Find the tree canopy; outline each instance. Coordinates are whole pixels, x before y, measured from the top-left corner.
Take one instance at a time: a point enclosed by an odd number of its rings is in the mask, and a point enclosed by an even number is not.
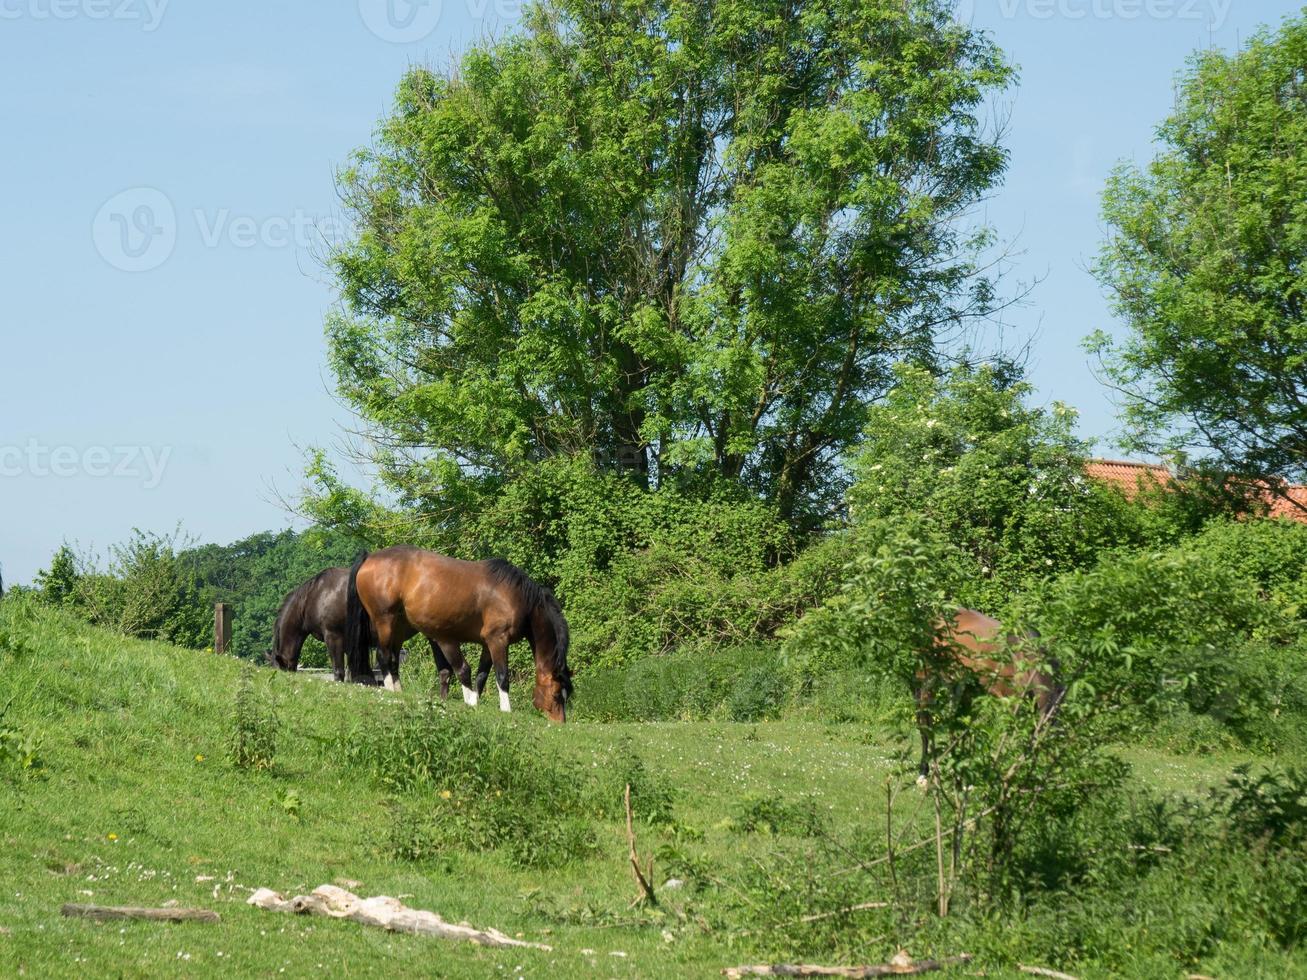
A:
[[[432,523],[456,523],[474,501],[531,465],[554,456],[588,456],[601,471],[627,472],[642,484],[701,492],[724,481],[771,503],[786,520],[812,524],[844,489],[839,455],[860,437],[868,403],[891,386],[895,361],[932,362],[941,334],[993,309],[994,291],[979,257],[991,238],[970,213],[1003,176],[1007,156],[983,118],[988,99],[1011,83],[1013,71],[989,39],[954,21],[945,0],[716,0],[550,0],[528,9],[521,33],[470,49],[447,75],[415,67],[399,86],[394,112],[339,180],[358,235],[332,258],[345,306],[328,324],[330,357],[341,394],[362,420],[368,455],[389,491]]]
[[[1209,51],[1197,54],[1180,80],[1176,109],[1157,133],[1163,150],[1146,168],[1124,166],[1113,176],[1104,196],[1104,215],[1114,231],[1101,252],[1097,268],[1130,332],[1118,345],[1100,332],[1090,346],[1104,356],[1108,378],[1125,392],[1127,435],[1133,449],[1156,452],[1199,452],[1230,476],[1256,480],[1307,475],[1307,171],[1307,16],[1287,21],[1280,31],[1259,33],[1237,54]]]

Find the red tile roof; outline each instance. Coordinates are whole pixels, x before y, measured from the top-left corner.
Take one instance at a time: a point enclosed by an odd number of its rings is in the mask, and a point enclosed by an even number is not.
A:
[[[1128,499],[1132,499],[1144,490],[1156,487],[1165,487],[1175,479],[1166,466],[1128,461],[1094,459],[1086,463],[1085,474],[1092,479],[1115,486],[1123,492]],[[1307,524],[1307,486],[1294,485],[1287,488],[1289,499],[1267,492],[1266,497],[1269,507],[1269,516],[1286,518]]]
[[[1287,490],[1289,501],[1278,495],[1272,499],[1270,505],[1270,517],[1286,517],[1295,521],[1307,523],[1307,486],[1290,486]]]
[[[1172,476],[1166,467],[1136,462],[1098,459],[1092,459],[1085,466],[1086,475],[1095,480],[1115,486],[1131,499],[1142,490],[1165,486],[1171,482]]]

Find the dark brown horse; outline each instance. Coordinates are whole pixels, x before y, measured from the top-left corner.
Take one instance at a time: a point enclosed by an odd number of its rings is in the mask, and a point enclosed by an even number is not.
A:
[[[480,691],[471,690],[471,671],[461,651],[462,643],[478,643],[484,650],[481,685],[490,665],[495,669],[501,710],[510,711],[507,647],[524,638],[531,644],[535,662],[534,706],[556,721],[564,721],[572,683],[567,661],[569,632],[560,607],[551,590],[534,582],[519,568],[501,559],[478,562],[464,561],[408,546],[396,546],[365,556],[350,569],[347,603],[347,647],[353,679],[362,683],[377,683],[367,662],[367,637],[370,631],[376,637],[379,669],[388,688],[399,689],[399,649],[408,638],[421,632],[459,675],[467,702],[475,705]]]
[[[324,570],[288,593],[278,611],[274,625],[272,646],[267,655],[269,662],[280,670],[297,671],[303,646],[308,636],[313,636],[325,644],[332,661],[336,681],[345,681],[347,600],[350,569],[343,567],[333,567]],[[440,673],[442,699],[448,695],[451,670],[439,648],[433,643],[432,648]],[[375,645],[375,636],[369,638],[370,645]]]
[[[1043,669],[1037,635],[1018,636],[1007,632],[1001,622],[971,609],[959,609],[950,622],[942,624],[937,634],[938,647],[946,653],[946,660],[951,660],[964,669],[964,676],[935,678],[934,683],[961,683],[964,689],[972,679],[988,693],[998,697],[1033,696],[1041,719],[1050,719],[1065,693],[1054,677]],[[917,694],[918,708],[918,723],[922,744],[919,782],[927,777],[931,743],[929,706],[934,696],[926,677],[919,673]],[[1049,664],[1050,669],[1056,669],[1056,664]]]

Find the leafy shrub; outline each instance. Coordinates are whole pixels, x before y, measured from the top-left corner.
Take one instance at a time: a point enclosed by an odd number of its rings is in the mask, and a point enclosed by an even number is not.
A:
[[[56,554],[50,571],[43,573],[42,596],[70,607],[93,624],[110,628],[130,636],[155,639],[194,649],[211,643],[212,613],[205,608],[193,575],[179,558],[179,549],[185,546],[178,531],[166,536],[135,530],[131,538],[111,548],[107,568],[99,569],[97,559],[89,556],[77,557],[75,571],[68,568],[71,552],[66,545]]]
[[[15,722],[6,719],[12,703],[0,710],[0,772],[9,772],[27,775],[33,774],[41,769],[40,751],[42,740],[40,736],[26,731]]]
[[[898,369],[898,383],[885,401],[870,410],[865,442],[854,457],[849,503],[856,522],[914,514],[958,550],[967,570],[952,598],[962,604],[990,611],[999,609],[1018,591],[1069,569],[1092,565],[1105,548],[1139,542],[1143,532],[1135,511],[1118,493],[1088,481],[1084,473],[1090,445],[1074,435],[1075,411],[1057,402],[1048,410],[1026,407],[1032,390],[1012,364],[961,367],[943,377],[906,365]]]
[[[737,804],[732,813],[731,819],[733,828],[742,833],[762,833],[802,837],[813,837],[824,833],[826,823],[813,800],[788,801],[772,796],[750,796]]]
[[[1307,772],[1294,769],[1283,771],[1268,769],[1255,774],[1250,763],[1238,766],[1222,788],[1213,794],[1215,806],[1233,830],[1253,845],[1295,848],[1307,840]]]
[[[688,644],[738,645],[768,638],[836,587],[847,541],[839,533],[814,542],[798,541],[774,509],[737,487],[685,489],[670,484],[651,491],[629,476],[600,472],[588,458],[555,457],[496,487],[496,493],[454,505],[447,494],[436,500],[411,502],[427,520],[403,519],[413,530],[412,543],[475,560],[498,554],[520,565],[536,578],[553,585],[563,602],[572,632],[571,662],[577,671],[626,664]],[[332,490],[314,503],[314,513],[333,525],[354,527],[388,544],[393,519],[320,471]],[[516,666],[528,668],[522,650],[515,650]]]
[[[717,650],[703,644],[689,644],[669,655],[648,657],[627,665],[594,670],[584,675],[573,709],[577,718],[604,721],[658,721],[719,718],[728,720],[751,721],[777,716],[794,686],[786,671],[778,645],[759,643]]]
[[[1304,648],[1295,642],[1297,629],[1278,605],[1263,600],[1257,585],[1204,550],[1182,549],[1106,559],[1095,570],[1069,573],[1030,602],[1035,609],[1032,616],[1047,643],[1056,651],[1066,677],[1116,699],[1123,708],[1154,720],[1181,706],[1196,715],[1211,716],[1249,743],[1266,744],[1272,733],[1266,722],[1282,715],[1301,717],[1307,710],[1307,685],[1303,683]]]
[[[365,768],[376,782],[398,795],[422,802],[416,809],[427,814],[414,829],[404,831],[396,857],[431,854],[450,848],[475,851],[501,849],[510,861],[521,866],[540,867],[561,865],[594,849],[593,827],[581,814],[595,812],[590,786],[565,761],[551,757],[527,741],[523,731],[506,719],[459,710],[456,717],[442,702],[428,700],[420,703],[406,702],[384,720],[354,727],[341,735],[339,749],[351,763]]]
[[[611,775],[606,779],[611,785],[605,796],[612,797],[615,793],[619,803],[615,804],[610,812],[616,813],[625,809],[625,787],[630,786],[631,811],[634,818],[653,825],[672,826],[675,822],[674,816],[675,790],[661,775],[647,766],[636,750],[632,739],[624,738],[617,744],[616,759],[610,769]]]
[[[776,717],[782,708],[788,689],[788,680],[785,674],[773,665],[751,667],[733,686],[727,706],[728,714],[731,720],[741,722],[757,721]]]
[[[242,670],[238,682],[232,718],[232,731],[230,745],[230,757],[233,764],[239,769],[270,770],[274,766],[279,725],[275,705],[271,698],[257,691],[253,668],[247,664]]]
[[[51,605],[59,606],[70,602],[74,599],[81,574],[79,570],[77,556],[71,547],[65,543],[56,552],[52,558],[50,568],[37,573],[36,588],[42,600]]]
[[[1218,520],[1210,522],[1201,533],[1181,543],[1178,550],[1199,556],[1245,580],[1255,582],[1263,596],[1277,602],[1293,615],[1307,619],[1307,524],[1285,519],[1251,519],[1247,520]]]
[[[961,550],[949,543],[926,519],[912,515],[864,521],[851,534],[856,543],[852,559],[845,567],[839,591],[784,632],[786,661],[802,676],[811,677],[823,673],[855,667],[869,668],[898,682],[904,695],[915,689],[917,675],[923,667],[922,659],[942,656],[935,644],[936,625],[955,605],[967,568]]]

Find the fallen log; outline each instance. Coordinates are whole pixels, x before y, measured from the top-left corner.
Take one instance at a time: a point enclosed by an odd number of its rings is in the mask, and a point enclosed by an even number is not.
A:
[[[266,910],[301,914],[313,914],[348,920],[394,932],[465,941],[489,947],[518,947],[552,951],[550,946],[512,938],[492,928],[481,930],[466,924],[451,924],[433,912],[409,908],[397,899],[385,895],[364,899],[334,885],[321,885],[308,895],[301,895],[288,899],[270,889],[262,888],[254,892],[246,903]]]
[[[82,917],[100,921],[127,919],[156,921],[217,923],[221,920],[218,913],[204,909],[170,908],[112,907],[86,904],[69,903],[62,906],[61,912],[64,917]]]
[[[1079,980],[1075,976],[1051,969],[1041,967],[1019,964],[1018,967],[1021,972],[1033,975],[1050,978],[1053,980]]]
[[[974,957],[966,954],[934,960],[912,960],[905,951],[901,951],[887,964],[848,967],[833,967],[804,964],[748,965],[724,969],[722,973],[732,980],[738,980],[746,976],[773,976],[806,977],[831,976],[835,977],[862,978],[922,974],[969,962]]]

